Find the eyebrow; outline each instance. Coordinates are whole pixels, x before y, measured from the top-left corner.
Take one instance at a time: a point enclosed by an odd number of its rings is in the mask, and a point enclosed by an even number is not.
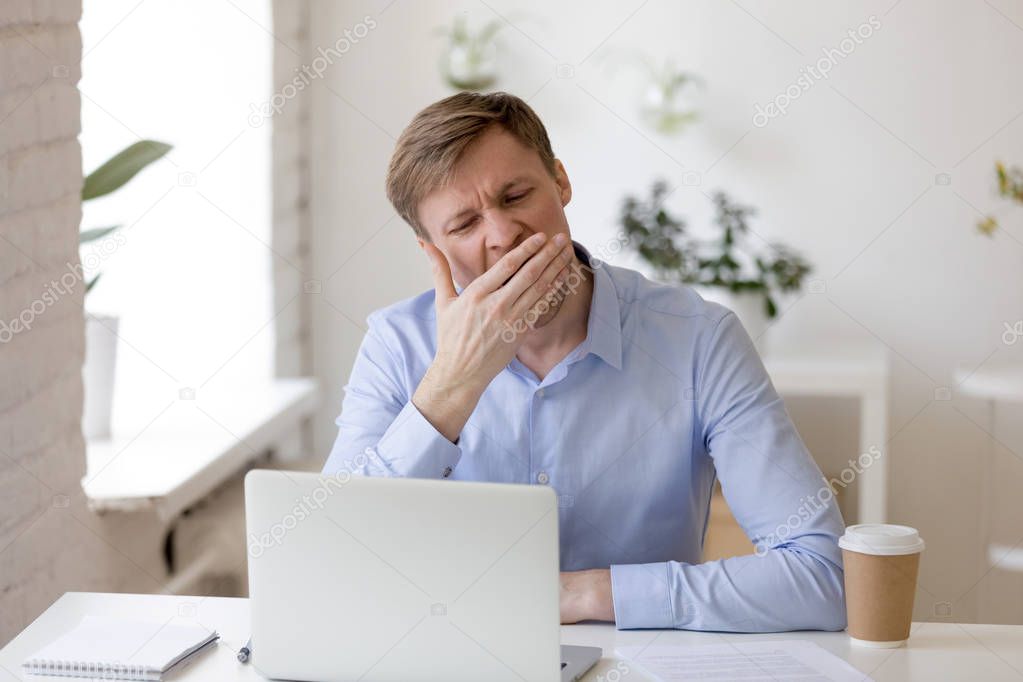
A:
[[[497,194],[502,195],[515,185],[529,180],[528,176],[518,176],[502,184],[497,193]],[[476,209],[470,208],[465,208],[460,210],[449,218],[443,225],[446,233],[453,223],[457,221],[467,214],[472,212]]]

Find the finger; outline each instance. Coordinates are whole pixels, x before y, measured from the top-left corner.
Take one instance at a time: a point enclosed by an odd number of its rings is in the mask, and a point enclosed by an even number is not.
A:
[[[549,261],[541,274],[532,285],[529,285],[513,304],[513,310],[519,312],[520,307],[523,312],[533,306],[539,301],[551,295],[559,295],[557,284],[559,282],[563,283],[570,272],[574,261],[574,249],[570,242],[557,253],[556,257]]]
[[[504,295],[508,301],[516,302],[524,295],[528,296],[530,291],[537,283],[551,262],[560,261],[564,264],[566,258],[570,258],[573,251],[571,240],[567,239],[565,245],[559,245],[553,239],[546,244],[542,250],[524,264],[503,287]],[[544,287],[540,287],[540,292],[542,295]]]
[[[488,294],[500,289],[506,280],[517,272],[523,264],[539,251],[547,241],[545,233],[534,235],[506,254],[493,266],[470,283],[466,288],[482,294]]]
[[[431,262],[435,291],[435,300],[439,303],[444,303],[457,296],[448,263],[443,253],[431,243],[423,241],[423,248]]]

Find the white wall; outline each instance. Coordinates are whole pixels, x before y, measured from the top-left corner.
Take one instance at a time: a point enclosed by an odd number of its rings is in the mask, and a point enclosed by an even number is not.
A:
[[[890,520],[918,526],[928,543],[917,600],[916,619],[1023,622],[1021,577],[986,565],[978,538],[982,456],[992,446],[986,407],[958,393],[952,377],[956,368],[1006,360],[1020,349],[1002,344],[1003,323],[1023,319],[1023,212],[993,198],[993,159],[1023,164],[1023,92],[1015,66],[1023,59],[1023,6],[1004,0],[932,3],[927,1],[731,3],[707,0],[702,2],[556,3],[524,2],[313,2],[309,45],[327,47],[370,14],[377,25],[312,85],[312,268],[324,287],[312,307],[314,364],[328,396],[316,429],[316,451],[325,457],[334,438],[344,385],[370,311],[430,287],[428,267],[407,226],[396,218],[383,192],[384,171],[396,137],[417,110],[450,93],[435,69],[442,42],[429,31],[464,10],[476,24],[515,10],[514,26],[502,30],[502,79],[497,86],[529,99],[544,121],[575,188],[569,215],[574,237],[595,249],[611,237],[622,195],[644,192],[658,175],[680,185],[686,173],[698,173],[699,185],[679,187],[669,205],[700,223],[709,214],[706,193],[719,188],[758,208],[757,234],[796,245],[812,260],[827,292],[798,298],[774,331],[781,348],[880,341],[892,350],[891,441],[882,448],[891,467]],[[708,86],[699,99],[702,120],[680,139],[665,138],[643,127],[636,113],[637,72],[608,72],[600,66],[600,48],[640,48],[660,61],[669,56],[706,79]],[[998,465],[995,540],[1010,545],[1023,541],[1023,506],[1013,498],[1023,482],[1023,434],[1000,433],[994,457]],[[754,109],[781,94],[829,47],[835,48],[873,14],[877,28],[776,118],[763,127],[753,126]],[[1005,229],[988,240],[973,229],[981,211],[999,214]],[[857,445],[816,439],[810,448],[855,453]],[[855,411],[843,405],[827,416],[855,420]],[[1004,406],[998,422],[1007,426],[1020,410]],[[952,387],[952,401],[934,400],[940,387]],[[573,77],[556,78],[558,64],[572,65]],[[610,261],[634,267],[636,259],[617,257]],[[950,614],[934,605],[950,602]]]

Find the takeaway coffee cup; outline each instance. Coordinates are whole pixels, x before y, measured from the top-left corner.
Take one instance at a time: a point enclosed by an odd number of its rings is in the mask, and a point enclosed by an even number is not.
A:
[[[848,527],[838,543],[843,552],[845,591],[848,625],[847,630],[852,642],[857,645],[876,648],[893,648],[902,646],[909,637],[920,555],[925,546],[916,529],[907,526],[887,524],[859,524]]]

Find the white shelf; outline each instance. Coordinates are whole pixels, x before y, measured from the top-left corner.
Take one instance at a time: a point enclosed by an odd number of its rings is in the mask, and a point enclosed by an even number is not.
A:
[[[1007,361],[987,363],[980,367],[975,369],[963,367],[956,370],[955,379],[959,390],[973,396],[989,400],[1016,402],[1023,401],[1023,363]]]
[[[858,454],[865,453],[875,446],[883,456],[858,476],[858,510],[857,523],[887,523],[887,488],[888,484],[887,439],[889,362],[886,349],[880,346],[861,347],[822,346],[802,352],[791,349],[778,352],[767,352],[763,358],[765,366],[778,393],[783,396],[844,397],[859,400],[860,412],[860,438]]]
[[[1023,548],[997,543],[993,543],[988,546],[988,557],[989,565],[993,567],[997,566],[999,569],[1019,572],[1023,572]]]
[[[977,368],[959,367],[955,374],[955,380],[959,391],[971,396],[988,401],[990,410],[991,447],[984,452],[981,459],[983,486],[980,511],[982,532],[987,546],[986,567],[997,567],[1003,570],[1023,572],[1023,549],[994,542],[991,538],[992,495],[994,470],[995,403],[1000,402],[1023,402],[1023,362],[1010,360],[986,362]]]
[[[778,391],[791,395],[820,395],[838,397],[856,397],[868,394],[882,396],[887,392],[888,372],[887,354],[881,349],[852,347],[823,350],[816,349],[802,353],[790,351],[774,353],[769,351],[764,358],[764,363]]]
[[[318,391],[315,379],[280,379],[264,384],[211,393],[199,390],[193,399],[179,398],[164,412],[129,423],[115,423],[112,439],[87,442],[87,472],[81,482],[91,508],[96,512],[154,509],[162,520],[169,521],[201,499],[241,468],[293,434],[303,421],[311,417],[318,404]]]

